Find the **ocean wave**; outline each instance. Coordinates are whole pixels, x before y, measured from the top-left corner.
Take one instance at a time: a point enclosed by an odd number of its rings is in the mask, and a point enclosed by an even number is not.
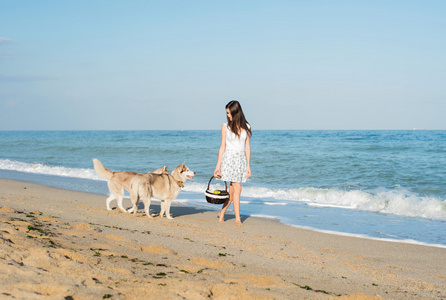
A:
[[[446,201],[436,197],[416,195],[404,189],[371,191],[354,190],[348,191],[336,189],[323,189],[310,187],[283,189],[277,189],[253,186],[243,187],[242,193],[242,197],[246,197],[265,200],[263,201],[265,205],[279,205],[290,204],[298,202],[305,202],[307,205],[317,207],[327,207],[368,211],[407,217],[418,217],[436,220],[446,221]],[[185,190],[193,192],[203,192],[206,187],[206,184],[192,183],[187,183]],[[220,189],[224,185],[216,185],[215,188]],[[271,199],[278,200],[277,202],[270,201]]]
[[[58,166],[51,166],[40,163],[29,163],[16,161],[6,160],[0,160],[0,169],[28,173],[29,173],[60,176],[86,179],[97,180],[105,180],[100,177],[96,175],[95,171],[93,169],[71,168],[64,167]]]
[[[414,194],[401,188],[397,190],[386,190],[386,189],[370,191],[355,190],[325,189],[309,187],[282,189],[269,188],[256,186],[244,186],[242,192],[243,201],[250,202],[254,199],[265,205],[274,205],[283,206],[290,205],[294,203],[304,203],[307,205],[321,207],[330,207],[368,211],[407,217],[417,217],[436,220],[446,221],[446,200],[431,196],[422,196]],[[0,160],[0,169],[29,173],[61,176],[94,180],[105,180],[96,175],[94,169],[71,168],[56,166],[51,166],[40,163],[30,163],[8,160]],[[198,193],[203,194],[207,187],[207,183],[202,183],[195,181],[188,181],[183,191]],[[224,189],[224,184],[218,182],[211,186],[215,189]]]

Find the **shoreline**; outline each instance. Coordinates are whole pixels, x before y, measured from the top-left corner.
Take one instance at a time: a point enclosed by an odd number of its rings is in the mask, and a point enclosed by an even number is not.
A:
[[[439,219],[431,219],[427,217],[409,216],[358,209],[350,209],[339,206],[331,208],[322,206],[314,211],[313,205],[306,205],[304,201],[290,202],[292,214],[287,213],[287,209],[283,210],[281,200],[262,200],[267,206],[260,210],[252,201],[252,195],[246,195],[246,198],[242,199],[242,214],[269,219],[277,219],[285,225],[317,231],[350,236],[439,247],[446,247],[445,237],[441,233],[446,229],[445,222]],[[83,177],[73,177],[57,174],[30,173],[18,171],[0,171],[0,178],[10,179],[35,183],[68,190],[88,192],[98,194],[108,195],[108,190],[104,180],[99,180]],[[187,202],[186,206],[206,207],[210,210],[218,209],[214,205],[205,203],[203,194],[204,186],[199,188],[195,187],[191,189],[186,188],[174,203],[178,204]],[[400,224],[392,224],[391,219],[396,219]],[[281,206],[274,202],[279,201]],[[360,197],[357,201],[362,202]],[[362,220],[369,220],[367,223]],[[247,189],[253,188],[248,186]]]
[[[366,235],[347,233],[327,230],[323,230],[311,227],[306,226],[292,225],[285,224],[278,220],[277,221],[284,225],[301,229],[306,230],[318,232],[326,234],[336,235],[350,237],[360,239],[379,241],[394,243],[406,244],[411,245],[415,245],[429,247],[441,248],[446,249],[446,245],[438,244],[431,244],[409,239],[405,240],[401,240],[388,238],[379,238],[371,237]]]
[[[224,225],[218,222],[216,211],[182,205],[172,205],[173,220],[144,217],[140,206],[137,216],[123,213],[117,210],[106,211],[104,195],[64,190],[16,180],[0,179],[0,264],[4,274],[0,276],[0,294],[12,297],[65,297],[95,299],[108,295],[113,299],[130,299],[137,296],[157,295],[162,298],[213,299],[429,299],[446,298],[446,269],[443,261],[446,256],[446,249],[440,247],[341,235],[287,225],[277,220],[245,216],[242,229],[234,225],[233,214],[228,214]],[[152,213],[159,213],[159,205],[156,201],[151,207]],[[49,234],[43,236],[38,229]]]

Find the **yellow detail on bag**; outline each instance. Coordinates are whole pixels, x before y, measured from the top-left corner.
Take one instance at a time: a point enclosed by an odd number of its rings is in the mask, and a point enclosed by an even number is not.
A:
[[[212,193],[216,194],[220,194],[222,193],[218,190],[214,190],[214,192]]]

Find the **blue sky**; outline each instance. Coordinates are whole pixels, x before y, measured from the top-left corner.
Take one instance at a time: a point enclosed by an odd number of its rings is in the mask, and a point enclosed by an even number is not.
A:
[[[446,0],[414,1],[410,0],[294,1],[132,1],[72,1],[0,0],[0,130],[203,129],[218,129],[225,120],[225,104],[231,100],[239,100],[253,129],[446,129]]]

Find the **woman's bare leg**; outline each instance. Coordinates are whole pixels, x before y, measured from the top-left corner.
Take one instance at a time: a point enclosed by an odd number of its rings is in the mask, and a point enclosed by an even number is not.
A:
[[[224,203],[222,208],[218,215],[219,219],[219,222],[223,223],[224,221],[224,215],[226,211],[231,203],[232,202],[234,189],[233,190],[232,183],[229,188],[229,194],[230,196],[228,200]]]
[[[235,217],[235,221],[237,226],[242,226],[242,224],[240,216],[240,199],[242,188],[240,183],[231,183],[231,185],[233,188],[233,195],[232,200],[234,209]]]

